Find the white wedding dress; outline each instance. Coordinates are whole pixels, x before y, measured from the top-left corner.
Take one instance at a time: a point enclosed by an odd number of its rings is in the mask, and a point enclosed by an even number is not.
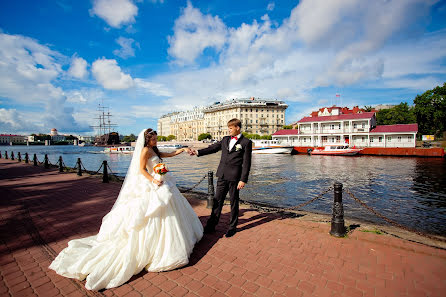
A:
[[[131,173],[133,162],[138,163],[141,145],[137,143],[131,166],[116,203],[108,214],[104,216],[98,235],[69,241],[68,245],[56,258],[49,267],[62,276],[82,280],[86,278],[85,287],[90,290],[97,290],[116,287],[121,285],[143,269],[152,272],[157,272],[171,270],[188,264],[190,255],[194,246],[203,236],[203,227],[195,212],[176,186],[175,180],[170,172],[163,176],[165,182],[159,188],[141,174],[136,172]],[[161,161],[156,155],[147,161],[147,171],[153,175],[153,167]]]

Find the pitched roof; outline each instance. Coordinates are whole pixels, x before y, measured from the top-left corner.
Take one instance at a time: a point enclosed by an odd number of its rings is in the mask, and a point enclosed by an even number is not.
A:
[[[299,134],[297,129],[281,129],[283,130],[279,130],[272,134],[272,136],[285,135],[295,135]]]
[[[375,113],[376,112],[363,112],[365,113],[344,114],[332,116],[323,116],[309,117],[305,117],[298,121],[297,123],[318,122],[338,121],[340,120],[361,119],[369,119],[373,117]]]
[[[398,124],[394,125],[380,125],[371,130],[370,133],[383,133],[388,132],[386,133],[393,132],[418,132],[418,124]]]

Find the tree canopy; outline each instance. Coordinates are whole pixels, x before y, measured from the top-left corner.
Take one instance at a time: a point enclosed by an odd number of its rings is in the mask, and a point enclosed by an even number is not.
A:
[[[203,133],[198,136],[198,141],[201,141],[205,139],[210,139],[212,138],[211,134],[207,133]]]
[[[377,125],[383,125],[404,124],[408,124],[417,122],[415,117],[414,108],[409,106],[407,102],[401,102],[400,104],[393,107],[389,109],[382,109],[376,113]]]
[[[438,86],[432,90],[428,90],[421,95],[417,95],[414,101],[415,106],[414,111],[419,128],[419,132],[422,134],[435,135],[439,136],[442,132],[446,130],[446,83],[444,83],[443,86]]]
[[[126,142],[132,142],[136,141],[136,137],[133,133],[129,135],[123,137],[123,141]]]

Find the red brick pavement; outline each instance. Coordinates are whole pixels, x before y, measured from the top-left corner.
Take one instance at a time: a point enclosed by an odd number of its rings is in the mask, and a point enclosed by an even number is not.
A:
[[[141,272],[121,287],[95,292],[85,290],[82,282],[61,277],[47,268],[49,264],[71,239],[93,235],[98,231],[102,218],[110,209],[120,189],[120,183],[102,184],[100,179],[86,176],[79,177],[74,174],[60,174],[54,170],[47,170],[15,161],[0,159],[0,186],[1,220],[0,263],[1,267],[0,296],[145,296],[359,296],[446,296],[446,251],[384,235],[355,231],[346,238],[334,238],[328,235],[330,224],[313,222],[261,213],[249,208],[241,208],[239,231],[233,238],[223,237],[228,220],[228,206],[224,207],[222,222],[214,235],[206,235],[196,246],[187,267],[168,272],[158,273]],[[202,201],[188,198],[202,222],[206,220],[209,212]]]

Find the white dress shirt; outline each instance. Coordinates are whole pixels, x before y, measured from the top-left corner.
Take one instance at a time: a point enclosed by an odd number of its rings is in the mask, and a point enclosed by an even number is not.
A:
[[[241,133],[237,135],[236,134],[237,140],[232,138],[231,139],[229,145],[229,151],[231,151],[233,147],[238,140],[239,138],[240,140],[241,134]]]

